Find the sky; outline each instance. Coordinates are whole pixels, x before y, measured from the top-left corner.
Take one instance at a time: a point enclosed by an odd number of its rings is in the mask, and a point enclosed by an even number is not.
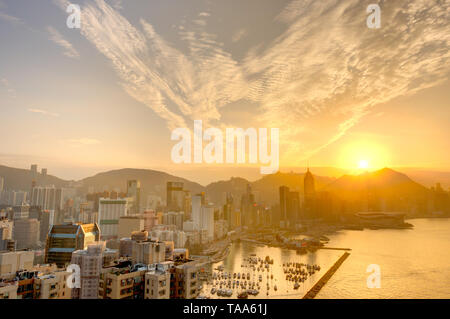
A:
[[[223,170],[222,177],[240,173],[249,164],[176,164],[171,160],[172,130],[179,127],[193,128],[194,120],[203,120],[204,127],[229,128],[280,128],[280,168],[314,166],[353,169],[365,160],[371,169],[390,167],[416,167],[450,171],[450,79],[450,0],[375,1],[353,0],[292,0],[165,1],[73,0],[81,9],[81,29],[71,29],[66,26],[68,1],[62,0],[35,1],[21,0],[0,0],[0,164],[24,168],[33,163],[49,168],[49,173],[66,179],[79,179],[105,170],[125,167],[157,169],[203,181],[216,179],[209,169]],[[381,29],[367,28],[367,5],[377,2],[381,9]]]

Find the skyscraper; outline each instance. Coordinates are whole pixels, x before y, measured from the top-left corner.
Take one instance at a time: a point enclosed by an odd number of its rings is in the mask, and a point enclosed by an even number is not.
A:
[[[194,228],[195,226],[198,231],[200,229],[201,221],[201,212],[202,200],[202,196],[198,194],[192,197],[192,220],[194,224]]]
[[[314,178],[308,167],[307,171],[304,177],[304,209],[305,217],[309,218],[313,218],[314,217],[316,191],[315,190],[315,183]]]
[[[242,196],[241,201],[241,222],[242,226],[252,227],[257,226],[256,224],[256,220],[255,201],[254,196],[252,192],[251,186],[248,184],[246,193]]]
[[[280,227],[285,228],[291,228],[295,227],[299,217],[300,203],[299,193],[291,191],[288,187],[284,186],[279,187],[280,197]]]
[[[185,203],[185,193],[183,189],[184,185],[182,182],[167,182],[167,207],[168,211],[180,211],[184,209]]]
[[[288,204],[288,200],[289,188],[285,186],[281,186],[279,189],[280,197],[280,211],[279,220],[280,222],[278,226],[282,227],[286,226],[287,216]]]
[[[129,180],[127,183],[127,197],[133,198],[133,203],[131,209],[131,213],[134,214],[139,214],[140,212],[141,198],[141,188],[140,181],[136,180]]]
[[[103,262],[103,255],[106,249],[106,245],[104,241],[95,243],[89,244],[86,250],[78,250],[73,252],[71,262],[72,264],[76,264],[80,266],[80,288],[76,288],[72,289],[72,299],[98,299],[99,295],[99,278],[101,273]]]
[[[0,196],[3,191],[4,189],[4,178],[0,176]]]
[[[14,221],[13,233],[13,237],[17,244],[17,249],[36,248],[38,243],[40,231],[40,222],[36,219],[19,219]]]
[[[35,206],[39,207],[44,210],[51,210],[62,209],[64,204],[63,195],[63,189],[58,188],[58,189],[53,186],[48,187],[33,187],[30,200],[31,206]]]
[[[118,228],[119,218],[124,216],[128,216],[129,205],[127,199],[118,199],[100,198],[99,201],[98,224],[101,230],[102,234],[102,239],[110,239],[117,238],[118,234]]]

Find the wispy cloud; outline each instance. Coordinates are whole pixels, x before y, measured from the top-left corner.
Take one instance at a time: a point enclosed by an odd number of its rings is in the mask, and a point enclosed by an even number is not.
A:
[[[80,55],[79,55],[78,51],[74,48],[72,44],[64,38],[60,32],[59,32],[54,28],[48,25],[47,30],[50,35],[50,40],[51,40],[58,45],[64,49],[64,50],[63,54],[68,57],[71,58],[79,58]]]
[[[0,11],[0,20],[1,20],[14,24],[23,24],[23,21],[20,19],[14,16],[6,14],[6,13]]]
[[[186,56],[171,46],[155,31],[153,25],[141,19],[142,32],[132,25],[115,10],[101,0],[97,0],[94,5],[85,6],[83,10],[82,34],[98,48],[112,63],[122,81],[123,88],[133,97],[148,106],[168,122],[169,128],[180,127],[186,127],[185,118],[202,118],[206,121],[220,119],[220,113],[218,109],[241,97],[246,86],[237,62],[232,59],[231,55],[223,50],[222,45],[215,40],[215,36],[205,32],[201,26],[193,22],[190,31],[181,30],[180,35],[187,44],[190,53]]]
[[[57,117],[59,117],[59,114],[57,113],[50,112],[42,109],[30,108],[29,107],[28,111],[34,113],[40,114],[48,116]]]
[[[359,1],[312,1],[297,0],[291,3],[277,18],[287,24],[287,31],[275,40],[268,49],[261,53],[250,53],[245,62],[246,73],[259,75],[251,84],[251,99],[261,104],[267,122],[279,127],[288,127],[290,130],[282,130],[283,138],[288,147],[287,151],[308,157],[339,139],[376,105],[439,83],[448,77],[450,57],[450,27],[448,16],[450,1],[411,1],[406,4],[398,2],[383,2],[382,9],[383,28],[376,30],[368,29],[365,24],[366,16],[363,4]],[[320,137],[313,133],[320,132]]]
[[[253,48],[242,61],[236,61],[214,34],[205,31],[205,14],[179,26],[179,35],[187,46],[189,52],[183,53],[166,42],[148,21],[140,20],[140,26],[134,26],[116,10],[101,0],[83,7],[82,33],[111,62],[122,82],[123,87],[132,97],[146,105],[167,122],[169,128],[185,126],[188,119],[202,119],[208,123],[221,123],[223,107],[241,100],[258,105],[258,118],[267,127],[281,127],[281,141],[288,157],[299,159],[308,157],[339,139],[365,116],[376,105],[439,83],[448,77],[450,70],[450,27],[448,16],[450,1],[428,0],[417,0],[404,3],[393,1],[382,3],[383,28],[375,30],[366,28],[366,5],[359,0],[337,1],[296,0],[290,3],[277,17],[278,21],[286,24],[286,31],[266,45],[266,49]],[[244,31],[233,36],[236,42],[245,35]]]

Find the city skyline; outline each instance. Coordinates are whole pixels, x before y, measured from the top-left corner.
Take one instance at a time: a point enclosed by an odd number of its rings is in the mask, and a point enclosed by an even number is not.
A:
[[[6,44],[0,53],[0,116],[7,119],[0,128],[2,136],[0,164],[27,169],[32,162],[49,168],[53,174],[68,179],[79,179],[105,170],[130,167],[162,170],[177,175],[196,170],[204,181],[210,170],[221,171],[236,167],[245,169],[246,165],[176,165],[170,161],[171,130],[178,126],[192,128],[193,120],[201,120],[213,127],[280,127],[280,167],[306,167],[308,162],[314,166],[356,169],[366,160],[369,171],[385,167],[419,167],[432,170],[449,171],[449,107],[449,25],[445,18],[445,3],[440,7],[429,1],[412,1],[404,5],[397,3],[382,3],[382,28],[374,30],[365,27],[367,2],[362,1],[257,1],[217,3],[194,1],[189,4],[167,1],[161,3],[110,1],[79,1],[82,12],[81,30],[66,28],[66,1],[45,1],[37,3],[2,0],[0,4],[0,40]],[[415,17],[427,16],[433,23]],[[222,173],[231,177],[239,174]]]

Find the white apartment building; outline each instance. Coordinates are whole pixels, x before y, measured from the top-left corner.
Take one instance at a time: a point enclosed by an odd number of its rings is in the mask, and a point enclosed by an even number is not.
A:
[[[99,201],[98,224],[100,228],[101,232],[102,239],[112,239],[118,237],[118,226],[120,217],[128,216],[129,202],[127,198],[122,199],[118,199],[100,198]]]

